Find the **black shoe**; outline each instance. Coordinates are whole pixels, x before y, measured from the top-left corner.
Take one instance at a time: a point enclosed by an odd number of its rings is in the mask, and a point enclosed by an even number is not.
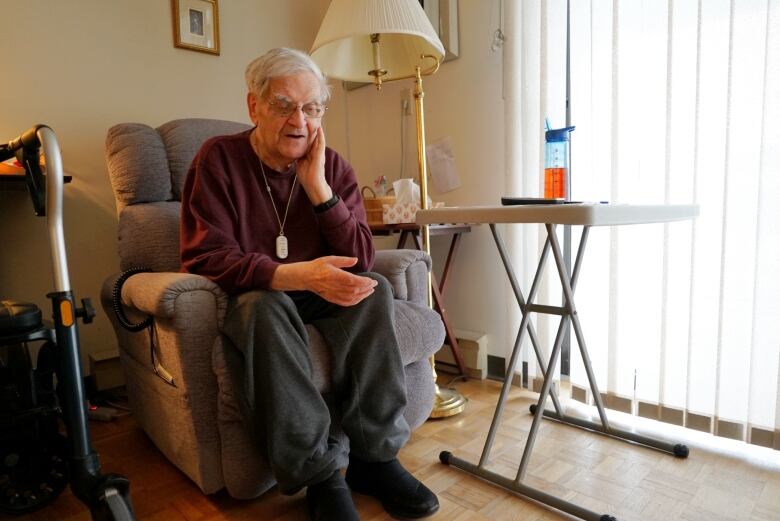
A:
[[[387,513],[396,518],[416,519],[433,515],[439,508],[439,503],[435,494],[418,480],[403,467],[397,459],[386,462],[364,462],[352,456],[346,475],[346,481],[352,490],[359,493],[373,496],[379,500]]]
[[[350,490],[340,472],[336,472],[324,481],[308,486],[306,494],[309,516],[311,521],[361,521],[353,502]]]

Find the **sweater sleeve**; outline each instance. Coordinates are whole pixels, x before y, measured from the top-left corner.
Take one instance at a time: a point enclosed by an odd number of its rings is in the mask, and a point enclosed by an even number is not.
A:
[[[356,176],[351,166],[340,156],[329,148],[326,157],[326,173],[333,192],[339,196],[340,200],[337,204],[325,211],[316,215],[317,220],[322,234],[334,255],[358,257],[358,263],[348,271],[357,272],[370,271],[374,264],[375,250],[371,232],[366,220],[366,214]]]
[[[182,271],[203,275],[217,283],[227,294],[233,294],[252,289],[268,289],[274,272],[279,264],[266,254],[244,251],[236,238],[240,220],[229,175],[229,159],[222,150],[207,143],[198,154],[191,165],[182,193],[182,203],[180,227],[180,244]]]

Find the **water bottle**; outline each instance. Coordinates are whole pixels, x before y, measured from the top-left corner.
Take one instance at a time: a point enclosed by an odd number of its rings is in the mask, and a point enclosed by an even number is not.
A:
[[[544,198],[568,198],[566,191],[567,180],[569,169],[569,133],[575,128],[574,126],[557,129],[550,129],[548,122],[545,134],[545,160],[544,183]]]

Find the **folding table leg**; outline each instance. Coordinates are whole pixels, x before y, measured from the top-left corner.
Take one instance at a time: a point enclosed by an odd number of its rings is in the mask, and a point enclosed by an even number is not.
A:
[[[563,341],[570,322],[576,320],[576,313],[573,307],[573,294],[577,279],[588,232],[588,226],[584,227],[577,258],[572,274],[572,280],[570,286],[566,268],[561,272],[560,267],[563,261],[558,243],[554,225],[548,224],[547,229],[548,235],[542,257],[543,261],[546,257],[545,252],[548,246],[552,248],[553,254],[561,278],[565,279],[569,292],[565,293],[566,299],[565,305],[561,310],[553,307],[544,307],[548,313],[555,313],[561,316],[547,370],[544,374],[544,379],[538,402],[535,409],[532,407],[533,419],[522,458],[518,470],[515,482],[520,483],[524,476],[528,466],[542,416],[545,410],[545,405],[548,394],[552,391],[553,372],[557,364]],[[543,264],[540,264],[533,284],[535,284],[543,268]],[[563,417],[564,413],[560,407],[556,407],[556,412],[559,417]],[[534,309],[533,303],[527,307]],[[606,421],[606,417],[602,418]]]
[[[546,259],[552,245],[550,236],[546,241],[528,297],[527,303],[524,299],[502,240],[496,229],[495,224],[491,224],[490,228],[523,316],[515,342],[505,379],[479,464],[475,465],[456,457],[446,450],[440,454],[440,459],[443,463],[454,466],[507,489],[588,521],[617,521],[614,517],[607,514],[600,514],[528,486],[522,483],[534,444],[546,400],[548,395],[552,398],[558,416],[563,418],[564,414],[552,385],[552,374],[558,359],[565,331],[570,321],[569,315],[559,308],[555,313],[562,315],[546,371],[542,368],[544,381],[531,429],[528,436],[516,479],[512,480],[486,469],[489,455],[508,393],[521,348],[522,335],[527,329],[541,368],[544,366],[534,329],[529,319],[535,305],[533,304]],[[578,272],[578,265],[575,265],[574,274]],[[544,309],[554,309],[543,305]],[[572,278],[576,286],[576,278]]]
[[[495,224],[490,224],[490,228],[515,295],[523,315],[515,341],[498,402],[480,460],[480,466],[485,466],[489,460],[489,456],[496,433],[499,427],[504,405],[510,389],[520,352],[523,335],[527,328],[536,355],[541,367],[543,367],[542,358],[534,328],[530,321],[530,313],[525,302],[502,239],[495,228]],[[532,303],[535,297],[545,260],[549,251],[549,242],[545,244],[528,298],[528,303]],[[556,411],[563,413],[555,391],[551,395]]]
[[[442,451],[439,456],[440,462],[458,468],[510,491],[534,500],[587,521],[618,521],[615,517],[608,514],[600,514],[534,488],[510,479],[457,457],[448,451]]]
[[[515,342],[504,382],[479,464],[475,465],[459,458],[446,451],[439,453],[442,463],[454,466],[518,494],[525,496],[587,521],[616,521],[615,517],[607,514],[600,514],[528,486],[522,483],[531,455],[542,416],[615,437],[632,441],[668,452],[680,457],[687,457],[688,449],[683,445],[676,445],[612,427],[608,423],[604,406],[596,382],[573,297],[576,287],[590,227],[584,226],[574,266],[570,279],[566,268],[553,224],[546,224],[547,237],[526,303],[524,299],[502,240],[493,224],[489,225],[522,313],[522,319]],[[486,467],[519,356],[523,335],[527,329],[539,363],[544,379],[538,402],[530,407],[534,416],[516,478],[512,480],[488,470]],[[601,421],[597,423],[567,415],[560,406],[553,388],[553,372],[558,361],[564,337],[570,323],[572,325]],[[539,282],[549,250],[552,251],[564,294],[564,305],[559,307],[534,304]],[[535,332],[529,318],[532,312],[560,315],[560,321],[548,363],[543,363]],[[545,405],[548,394],[552,399],[556,411],[545,411]]]
[[[579,320],[574,302],[573,291],[566,267],[557,238],[554,224],[545,224],[551,245],[555,262],[564,294],[564,305],[567,313],[570,317],[586,370],[587,375],[604,430],[609,429],[608,422],[601,397],[598,390],[595,378],[585,344]],[[587,240],[589,230],[589,226],[584,226],[572,275],[572,281],[575,286],[579,272],[580,265]]]
[[[490,227],[501,258],[509,278],[512,289],[519,307],[524,316],[528,316],[533,307],[536,294],[541,278],[546,260],[550,250],[550,244],[549,239],[546,240],[538,263],[533,282],[532,283],[527,302],[525,301],[503,241],[496,229],[493,223]],[[529,335],[536,358],[542,373],[542,378],[546,377],[544,370],[545,364],[542,357],[538,339],[533,325],[530,320],[526,320]],[[556,411],[562,412],[562,410],[557,395],[553,390],[551,397]],[[518,333],[525,331],[522,321]],[[514,375],[507,370],[508,377]]]
[[[527,468],[541,421],[547,398],[550,393],[552,387],[553,377],[553,372],[558,361],[562,343],[566,329],[569,323],[569,317],[565,315],[561,317],[546,372],[548,376],[544,378],[537,405],[538,408],[533,417],[532,424],[527,437],[526,444],[517,473],[515,482],[520,483],[524,476]]]
[[[583,233],[579,246],[571,283],[569,281],[553,225],[547,224],[548,233],[562,286],[565,298],[565,305],[570,315],[575,335],[597,409],[601,420],[601,424],[563,414],[557,408],[555,413],[547,411],[542,411],[545,416],[562,422],[589,429],[605,434],[651,447],[683,458],[688,456],[689,451],[686,445],[664,441],[610,426],[607,419],[604,404],[597,386],[596,380],[586,346],[579,319],[574,303],[573,292],[587,239],[588,226],[583,227]],[[531,412],[537,414],[532,405]]]
[[[523,297],[523,293],[518,282],[503,240],[496,229],[496,224],[490,224],[490,230],[502,261],[518,305],[528,328],[528,337],[531,341],[538,364],[542,371],[542,378],[545,377],[544,368],[545,364],[542,358],[542,354],[534,326],[530,321],[530,310],[534,307],[534,302],[544,268],[545,263],[550,252],[550,239],[545,240],[542,250],[531,287],[528,293],[528,302]],[[551,396],[556,411],[563,412],[554,390]],[[517,333],[525,332],[524,325],[522,321]],[[507,371],[508,377],[513,375]]]

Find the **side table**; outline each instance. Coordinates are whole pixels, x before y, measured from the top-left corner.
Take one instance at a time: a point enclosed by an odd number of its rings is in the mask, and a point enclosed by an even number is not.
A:
[[[468,374],[461,356],[456,336],[454,332],[444,303],[444,299],[452,263],[456,255],[462,234],[471,232],[471,224],[438,224],[429,226],[429,236],[444,235],[452,235],[448,252],[444,265],[441,280],[437,282],[435,274],[431,273],[433,300],[434,308],[440,315],[445,328],[445,338],[449,345],[459,373],[464,379],[468,379]],[[407,240],[411,235],[415,249],[422,250],[420,235],[420,225],[413,223],[402,223],[398,224],[369,224],[373,236],[389,236],[395,233],[400,233],[396,248],[401,249],[405,247]]]

